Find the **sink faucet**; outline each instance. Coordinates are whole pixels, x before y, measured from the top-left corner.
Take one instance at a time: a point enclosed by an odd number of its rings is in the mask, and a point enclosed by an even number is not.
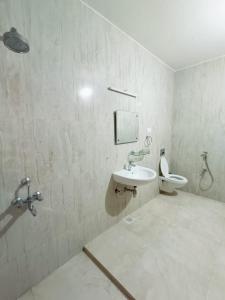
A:
[[[135,162],[129,161],[127,162],[129,163],[124,165],[124,169],[129,170],[127,171],[131,171],[133,167],[137,166],[133,163]]]

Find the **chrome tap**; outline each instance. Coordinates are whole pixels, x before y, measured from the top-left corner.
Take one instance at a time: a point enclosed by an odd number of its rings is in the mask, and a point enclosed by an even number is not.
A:
[[[133,167],[137,166],[133,163],[135,162],[129,161],[128,166],[128,170],[131,171]]]
[[[12,205],[18,207],[16,208],[20,208],[24,209],[28,208],[32,215],[35,216],[37,215],[37,211],[33,204],[34,201],[42,201],[43,199],[42,194],[39,192],[35,192],[31,197],[30,194],[30,185],[31,181],[29,177],[22,179],[20,184],[18,188],[15,193],[15,197],[12,202]],[[20,189],[25,186],[27,186],[27,197],[26,199],[20,198],[18,194]]]
[[[129,171],[133,170],[131,169],[136,166],[132,161],[128,161],[128,164],[124,164],[124,169]]]

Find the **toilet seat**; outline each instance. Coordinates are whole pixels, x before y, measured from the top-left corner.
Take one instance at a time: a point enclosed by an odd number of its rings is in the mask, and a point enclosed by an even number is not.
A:
[[[187,179],[184,177],[180,175],[174,174],[168,174],[168,176],[167,177],[163,177],[161,178],[169,182],[174,182],[175,184],[175,182],[179,184],[179,183],[184,184],[188,183],[187,182]]]

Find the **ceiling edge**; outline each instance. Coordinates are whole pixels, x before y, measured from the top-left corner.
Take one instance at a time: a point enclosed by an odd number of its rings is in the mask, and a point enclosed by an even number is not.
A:
[[[156,55],[152,53],[149,49],[146,48],[135,39],[126,32],[124,31],[104,16],[98,11],[84,1],[83,0],[79,0],[81,3],[93,12],[115,28],[128,38],[134,42],[139,46],[145,50],[146,51],[161,64],[168,68],[170,70],[175,73],[177,71],[161,59]]]
[[[218,56],[211,58],[207,59],[194,64],[188,65],[181,68],[175,69],[175,72],[178,72],[186,70],[192,68],[199,66],[203,64],[215,61],[220,59],[225,58],[225,54],[223,55]]]

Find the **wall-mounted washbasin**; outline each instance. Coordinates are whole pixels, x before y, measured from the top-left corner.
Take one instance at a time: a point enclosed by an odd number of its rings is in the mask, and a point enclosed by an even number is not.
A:
[[[156,172],[152,169],[140,166],[135,166],[130,169],[132,170],[124,169],[113,173],[113,178],[115,182],[126,185],[133,186],[138,186],[146,184],[152,181],[156,178]]]

